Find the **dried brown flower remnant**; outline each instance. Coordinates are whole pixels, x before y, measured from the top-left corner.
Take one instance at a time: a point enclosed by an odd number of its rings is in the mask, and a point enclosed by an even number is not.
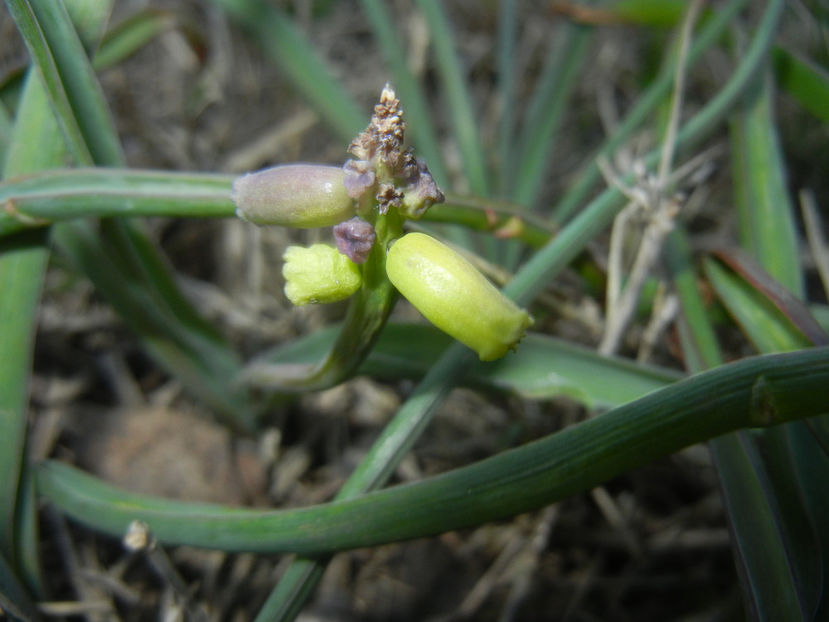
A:
[[[358,200],[376,185],[375,197],[379,214],[387,214],[389,209],[402,209],[408,218],[419,218],[433,204],[443,202],[444,196],[438,187],[424,162],[415,158],[411,150],[404,147],[405,124],[399,100],[392,88],[387,84],[382,91],[379,103],[375,106],[371,121],[365,130],[356,137],[349,147],[349,152],[359,159],[347,161],[343,168],[346,175],[344,182],[349,196]]]
[[[367,128],[355,138],[349,147],[348,151],[360,160],[372,160],[376,157],[382,165],[386,167],[395,176],[399,175],[403,156],[403,145],[405,130],[405,124],[400,102],[392,88],[387,84],[381,93],[379,104],[375,106],[372,118]]]
[[[376,198],[378,205],[378,210],[380,214],[384,214],[388,213],[389,208],[399,209],[402,205],[403,195],[392,183],[380,183]]]

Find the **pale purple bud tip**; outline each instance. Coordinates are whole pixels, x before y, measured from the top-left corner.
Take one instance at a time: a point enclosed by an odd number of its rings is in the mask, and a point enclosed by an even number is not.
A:
[[[376,239],[376,235],[374,229],[370,223],[358,217],[350,219],[334,226],[334,234],[336,245],[340,253],[346,256],[355,263],[364,263],[367,259]]]
[[[350,197],[354,199],[358,199],[375,183],[375,172],[371,169],[371,165],[368,161],[348,159],[343,166],[343,170],[345,174],[344,183],[347,192]]]

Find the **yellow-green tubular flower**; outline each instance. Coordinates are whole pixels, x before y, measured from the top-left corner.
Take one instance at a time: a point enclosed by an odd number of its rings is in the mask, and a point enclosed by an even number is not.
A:
[[[328,303],[342,300],[350,296],[360,287],[362,278],[358,266],[335,248],[325,244],[316,244],[309,247],[289,246],[283,256],[284,263],[282,271],[285,281],[285,294],[294,305],[300,306],[310,303]]]
[[[387,275],[396,288],[429,320],[440,329],[477,352],[481,360],[490,361],[501,357],[518,343],[532,322],[527,312],[517,306],[502,294],[471,264],[451,248],[423,233],[409,233],[396,241],[388,251],[386,263]]]
[[[350,198],[344,185],[345,173],[341,167],[309,164],[293,164],[274,167],[245,175],[234,180],[232,187],[232,199],[237,207],[236,214],[243,219],[258,225],[275,225],[299,228],[311,228],[332,226],[355,215],[354,201]]]

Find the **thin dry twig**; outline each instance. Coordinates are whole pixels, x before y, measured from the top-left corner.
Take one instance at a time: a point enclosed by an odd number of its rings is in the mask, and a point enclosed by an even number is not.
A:
[[[665,294],[665,287],[660,287],[654,306],[654,312],[642,335],[637,357],[637,362],[646,362],[650,357],[658,341],[675,319],[679,310],[679,300],[675,294]]]
[[[607,317],[605,332],[599,346],[599,351],[604,354],[612,354],[618,349],[625,331],[632,321],[643,286],[658,258],[665,238],[670,231],[679,212],[680,204],[676,198],[666,196],[674,177],[671,173],[676,145],[676,136],[681,110],[686,70],[685,66],[692,30],[701,6],[701,0],[696,0],[690,5],[683,22],[677,62],[678,67],[674,83],[674,93],[666,135],[663,142],[659,166],[655,179],[645,175],[637,174],[639,182],[635,188],[626,188],[624,182],[611,172],[605,162],[598,162],[609,183],[617,187],[629,198],[630,202],[618,216],[613,228],[608,266]],[[649,216],[625,289],[621,290],[621,261],[624,233],[633,215],[641,210]]]

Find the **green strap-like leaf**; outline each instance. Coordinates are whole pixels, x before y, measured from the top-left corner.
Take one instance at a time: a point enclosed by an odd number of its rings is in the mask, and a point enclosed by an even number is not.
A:
[[[530,333],[522,341],[516,351],[493,363],[473,362],[464,377],[464,382],[480,388],[512,393],[531,399],[568,396],[592,407],[607,407],[618,406],[679,380],[681,376],[671,370],[639,365],[624,359],[601,356],[593,350],[540,334]],[[384,329],[371,352],[359,369],[359,373],[383,379],[420,378],[426,374],[434,362],[452,344],[452,339],[432,326],[409,324],[389,324]],[[257,358],[246,370],[246,379],[253,384],[267,389],[269,382],[268,370],[271,365],[292,365],[316,361],[326,352],[339,330],[339,326],[332,326],[279,347]]]
[[[37,489],[71,517],[114,535],[121,535],[132,520],[145,520],[155,535],[164,542],[231,550],[282,551],[316,554],[422,536],[499,519],[534,509],[590,488],[614,476],[689,445],[745,427],[773,425],[826,412],[828,407],[822,389],[829,380],[829,347],[746,359],[693,377],[540,440],[426,480],[320,506],[286,511],[250,510],[166,500],[123,492],[68,465],[47,461],[38,472]]]

